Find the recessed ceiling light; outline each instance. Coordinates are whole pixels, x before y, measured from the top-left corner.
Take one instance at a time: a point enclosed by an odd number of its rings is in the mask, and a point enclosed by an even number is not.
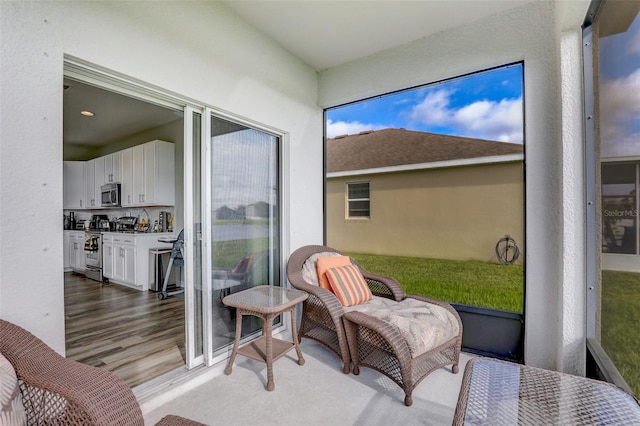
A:
[[[80,112],[83,115],[89,117],[93,117],[95,114],[93,112],[86,110],[84,110]]]

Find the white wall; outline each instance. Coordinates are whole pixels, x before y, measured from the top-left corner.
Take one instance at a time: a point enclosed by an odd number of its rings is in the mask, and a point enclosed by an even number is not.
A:
[[[524,59],[525,86],[526,240],[525,363],[533,365],[578,373],[584,370],[584,264],[583,260],[584,238],[581,168],[583,158],[576,155],[582,145],[580,108],[581,86],[579,79],[582,67],[576,43],[580,38],[580,27],[588,1],[580,0],[569,6],[547,1],[532,3],[451,31],[441,32],[427,38],[322,72],[320,76],[319,104],[326,108],[384,93],[444,79]],[[568,99],[561,99],[561,87],[572,94]],[[572,223],[565,227],[565,221]]]
[[[64,54],[70,55],[286,132],[287,156],[286,168],[289,202],[288,219],[292,231],[287,243],[292,247],[322,241],[322,117],[322,111],[316,106],[317,76],[315,72],[239,20],[226,6],[212,2],[155,2],[151,8],[148,2],[0,2],[1,75],[0,94],[0,317],[19,324],[33,332],[59,352],[64,352],[63,272],[62,240],[62,95]]]

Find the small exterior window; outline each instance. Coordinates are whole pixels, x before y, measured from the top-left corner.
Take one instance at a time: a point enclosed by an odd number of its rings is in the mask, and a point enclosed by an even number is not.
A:
[[[347,218],[370,218],[370,191],[369,182],[360,182],[358,183],[347,183],[347,203],[348,205]]]

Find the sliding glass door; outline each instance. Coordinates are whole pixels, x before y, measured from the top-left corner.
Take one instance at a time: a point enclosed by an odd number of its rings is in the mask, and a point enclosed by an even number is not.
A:
[[[181,271],[185,287],[184,298],[184,321],[185,347],[183,352],[182,335],[174,339],[175,348],[169,345],[178,365],[184,360],[188,369],[204,364],[210,365],[225,358],[235,335],[235,309],[225,307],[221,302],[225,295],[258,285],[281,285],[281,204],[280,179],[281,135],[229,118],[223,118],[205,106],[137,83],[132,85],[122,76],[113,76],[84,62],[65,58],[64,69],[66,79],[70,79],[172,110],[184,112],[183,139],[175,138],[176,177],[175,234],[184,229],[184,266]],[[243,329],[243,336],[249,337],[260,330],[260,323],[247,317]],[[173,322],[182,326],[182,318]],[[182,183],[182,194],[178,191]]]
[[[201,109],[186,106],[185,110],[184,147],[184,159],[185,181],[190,183],[185,186],[185,201],[184,206],[185,228],[185,282],[186,286],[185,297],[185,318],[187,366],[191,368],[204,362],[204,339],[203,302],[204,298],[203,273],[203,261],[202,216],[202,151],[204,128]]]
[[[203,238],[207,242],[204,246],[204,277],[208,291],[210,326],[209,333],[211,361],[225,355],[235,336],[235,309],[226,307],[221,301],[226,295],[259,285],[280,285],[280,206],[279,161],[280,137],[262,130],[208,113],[207,117],[203,168]],[[253,317],[244,317],[243,338],[261,330],[261,321]]]

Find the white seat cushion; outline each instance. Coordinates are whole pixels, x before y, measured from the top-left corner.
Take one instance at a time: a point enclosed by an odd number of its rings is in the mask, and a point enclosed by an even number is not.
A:
[[[26,425],[26,414],[22,402],[21,395],[16,374],[14,369],[10,362],[0,353],[0,425],[7,426],[19,426]]]
[[[406,342],[413,357],[418,356],[443,344],[459,333],[458,321],[454,315],[443,307],[411,298],[407,298],[400,302],[385,298],[374,296],[373,300],[351,307],[345,307],[345,311],[358,311],[386,322],[397,328]]]

